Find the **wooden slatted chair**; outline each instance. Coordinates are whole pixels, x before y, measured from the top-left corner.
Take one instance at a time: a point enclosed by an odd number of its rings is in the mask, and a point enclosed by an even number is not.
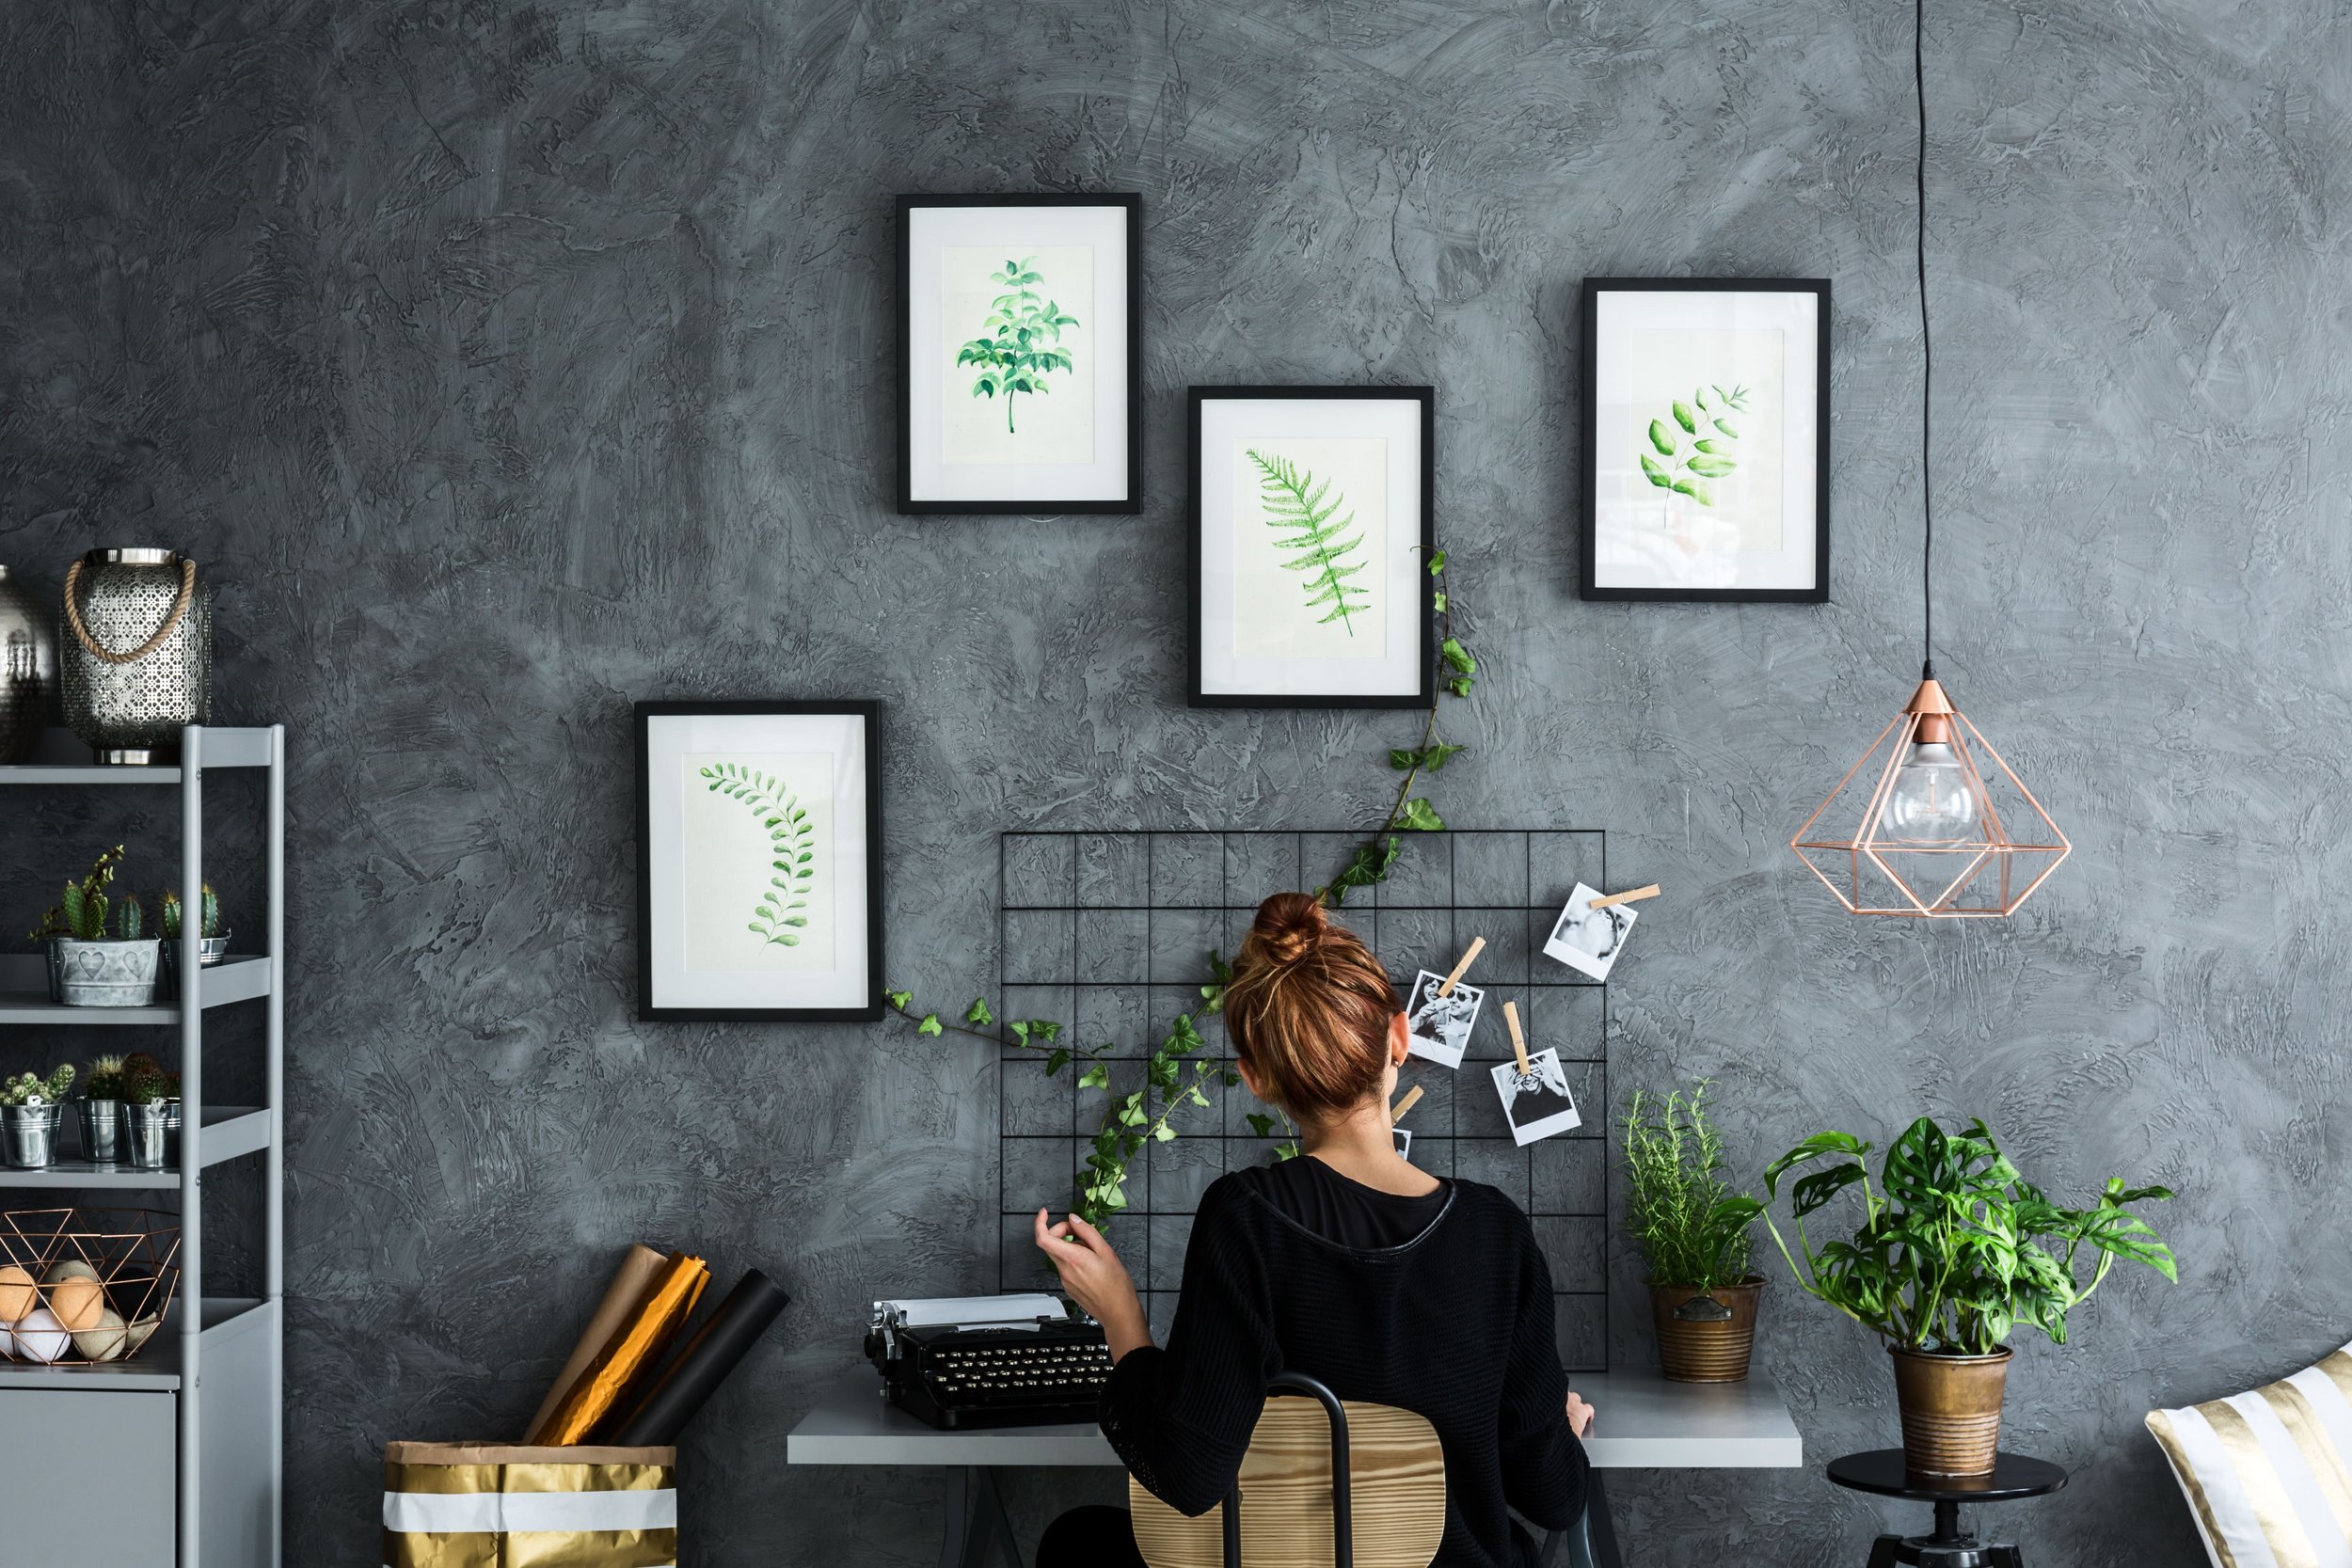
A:
[[[1275,1376],[1239,1474],[1220,1507],[1195,1519],[1179,1513],[1129,1477],[1134,1537],[1148,1568],[1426,1568],[1436,1555],[1444,1528],[1446,1487],[1442,1447],[1424,1418],[1389,1405],[1342,1401],[1321,1381],[1301,1373],[1282,1372]],[[1591,1568],[1581,1526],[1573,1531],[1553,1531],[1544,1544],[1544,1561],[1549,1563],[1564,1538],[1571,1548],[1568,1568]]]

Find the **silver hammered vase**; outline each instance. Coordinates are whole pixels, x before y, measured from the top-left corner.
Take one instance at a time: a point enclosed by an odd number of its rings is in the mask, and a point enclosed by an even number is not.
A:
[[[17,1168],[44,1168],[52,1164],[56,1156],[56,1136],[63,1106],[47,1104],[0,1106],[0,1150],[8,1165]]]
[[[119,1132],[125,1107],[117,1100],[90,1098],[78,1101],[84,1159],[95,1164],[113,1164],[119,1159]]]
[[[68,573],[59,637],[61,692],[66,725],[105,764],[142,765],[176,762],[181,727],[209,720],[212,644],[211,587],[199,579],[194,562],[172,551],[153,548],[114,548],[94,550],[77,560]]]
[[[123,1148],[133,1169],[165,1169],[170,1151],[168,1135],[175,1107],[173,1102],[158,1101],[145,1103],[132,1103],[124,1106],[125,1119],[122,1128]]]
[[[33,594],[0,564],[0,766],[26,761],[49,722],[57,693],[56,653],[51,620]]]

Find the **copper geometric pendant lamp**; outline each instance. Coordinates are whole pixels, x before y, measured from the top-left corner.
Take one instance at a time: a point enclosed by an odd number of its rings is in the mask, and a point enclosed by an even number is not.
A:
[[[1928,474],[1932,363],[1925,269],[1926,135],[1923,54],[1923,0],[1915,0],[1915,79],[1919,111],[1917,266],[1923,344],[1922,462],[1924,532],[1922,577],[1925,654],[1920,685],[1906,708],[1892,721],[1792,838],[1790,847],[1850,912],[1922,918],[1996,918],[2012,914],[2067,856],[2072,847],[2048,814],[1974,725],[1956,709],[1933,673],[1931,631],[1932,496]]]

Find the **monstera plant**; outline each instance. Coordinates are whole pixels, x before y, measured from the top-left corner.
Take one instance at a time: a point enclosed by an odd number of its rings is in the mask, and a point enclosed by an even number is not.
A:
[[[1875,1189],[1866,1162],[1874,1146],[1847,1132],[1830,1132],[1808,1138],[1767,1167],[1767,1194],[1776,1201],[1783,1179],[1807,1165],[1788,1185],[1797,1245],[1793,1252],[1767,1212],[1768,1224],[1800,1288],[1877,1333],[1894,1354],[1907,1460],[1924,1474],[1979,1475],[1991,1469],[2012,1332],[2026,1325],[2063,1344],[2070,1313],[2095,1292],[2119,1259],[2143,1264],[2171,1280],[2178,1276],[2172,1252],[2130,1206],[2173,1196],[2162,1186],[2129,1187],[2113,1178],[2088,1208],[2062,1207],[2023,1178],[1980,1119],[1953,1133],[1923,1116],[1888,1146]],[[1850,1237],[1814,1243],[1805,1222],[1851,1191],[1861,1204],[1860,1223]]]

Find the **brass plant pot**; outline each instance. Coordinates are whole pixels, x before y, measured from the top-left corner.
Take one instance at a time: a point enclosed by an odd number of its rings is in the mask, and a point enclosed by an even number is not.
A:
[[[1907,1470],[1919,1475],[1965,1477],[1984,1475],[1994,1471],[2007,1374],[2012,1353],[2007,1347],[1990,1355],[1964,1355],[1919,1352],[1891,1347]]]
[[[1743,1381],[1748,1375],[1763,1277],[1753,1274],[1738,1283],[1703,1291],[1694,1287],[1649,1285],[1652,1313],[1663,1375],[1669,1381],[1691,1383],[1724,1383]]]

